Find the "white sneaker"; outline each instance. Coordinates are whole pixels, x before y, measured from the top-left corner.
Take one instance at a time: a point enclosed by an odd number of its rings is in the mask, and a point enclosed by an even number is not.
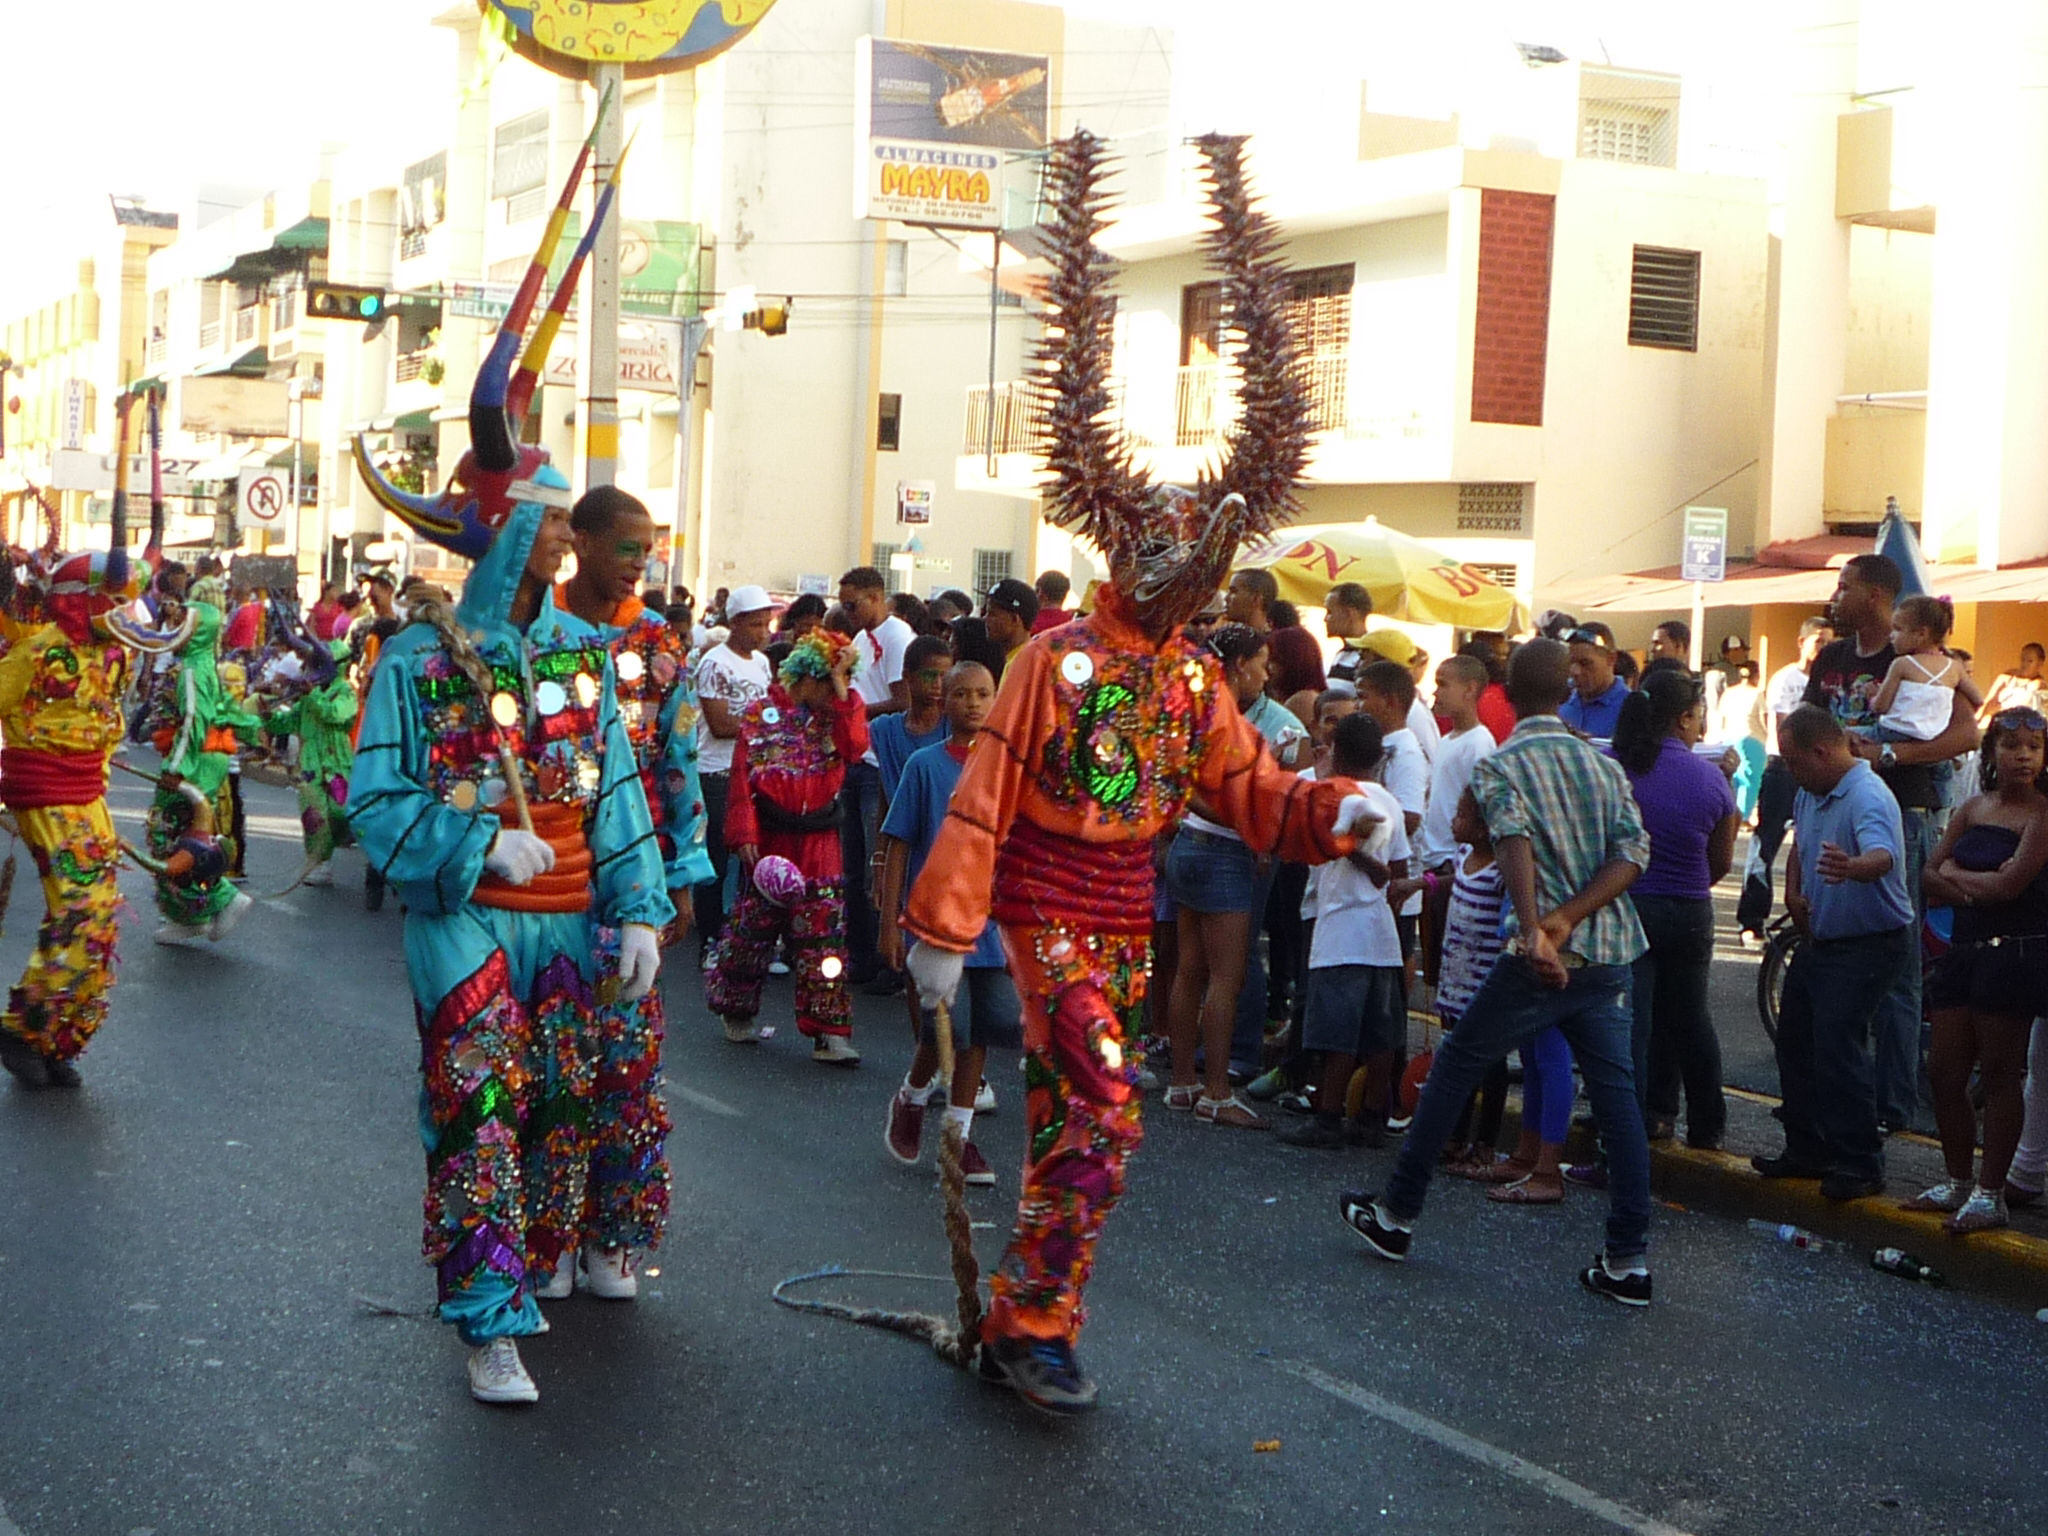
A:
[[[637,1277],[634,1272],[633,1251],[624,1247],[609,1249],[587,1244],[582,1250],[581,1265],[576,1276],[576,1284],[602,1300],[631,1301],[637,1297]]]
[[[206,937],[217,943],[227,936],[253,904],[253,898],[238,890],[230,904],[214,917],[205,930]]]
[[[154,942],[163,945],[179,945],[205,938],[208,931],[205,926],[179,924],[167,921],[161,924],[153,934]]]
[[[753,1019],[743,1019],[735,1017],[727,1017],[722,1020],[726,1040],[730,1043],[739,1044],[749,1044],[758,1043],[762,1037],[758,1023]]]
[[[471,1351],[467,1364],[471,1395],[479,1402],[495,1404],[533,1403],[539,1396],[537,1387],[523,1366],[515,1341],[511,1338],[499,1338]]]
[[[995,1113],[997,1109],[997,1099],[992,1086],[984,1077],[979,1086],[973,1108],[977,1115],[986,1115]]]
[[[813,1060],[821,1064],[849,1067],[857,1066],[861,1060],[861,1054],[852,1044],[848,1037],[839,1035],[820,1035],[815,1038],[813,1050]]]
[[[541,1300],[559,1300],[568,1298],[574,1293],[577,1255],[574,1247],[563,1250],[550,1277],[536,1289],[535,1294]]]
[[[331,887],[334,883],[334,876],[331,861],[324,861],[308,872],[302,883],[309,887]]]

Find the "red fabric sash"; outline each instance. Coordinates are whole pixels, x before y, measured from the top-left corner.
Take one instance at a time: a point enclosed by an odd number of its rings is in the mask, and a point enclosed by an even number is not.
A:
[[[44,808],[61,805],[88,805],[104,797],[107,789],[106,757],[96,753],[58,754],[31,748],[8,747],[0,750],[0,799],[14,809]]]

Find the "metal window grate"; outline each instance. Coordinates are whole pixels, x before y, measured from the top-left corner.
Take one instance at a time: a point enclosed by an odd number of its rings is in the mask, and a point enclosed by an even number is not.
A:
[[[543,186],[529,189],[504,199],[505,217],[507,225],[520,223],[538,217],[548,209],[548,190]]]
[[[999,581],[1009,578],[1012,573],[1012,556],[1009,550],[976,549],[973,553],[973,590],[976,595],[987,594]]]
[[[871,549],[871,563],[882,576],[887,590],[891,593],[910,590],[910,583],[905,573],[892,569],[892,560],[900,551],[902,547],[899,543],[875,541]]]
[[[1485,575],[1501,587],[1513,589],[1521,578],[1519,564],[1512,562],[1465,562],[1465,569]]]
[[[1676,166],[1676,139],[1672,114],[1670,110],[1616,101],[1587,100],[1581,107],[1579,157],[1665,167]]]
[[[508,121],[496,129],[491,177],[491,196],[503,198],[546,185],[547,171],[549,114],[545,108]]]
[[[1459,486],[1456,515],[1456,528],[1462,532],[1521,533],[1525,531],[1525,487],[1517,483],[1464,483]]]
[[[1698,314],[1701,252],[1639,245],[1634,247],[1631,283],[1628,338],[1629,345],[1697,352]]]

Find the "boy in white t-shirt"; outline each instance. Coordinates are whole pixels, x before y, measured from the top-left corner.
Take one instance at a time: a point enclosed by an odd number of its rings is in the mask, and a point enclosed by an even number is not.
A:
[[[1497,748],[1492,733],[1478,721],[1477,702],[1489,679],[1484,663],[1475,657],[1460,655],[1446,659],[1436,671],[1436,701],[1439,712],[1451,721],[1451,732],[1443,737],[1431,763],[1427,799],[1414,850],[1417,872],[1442,872],[1457,856],[1458,842],[1452,827],[1460,798],[1471,779],[1475,766]]]
[[[1400,940],[1387,898],[1387,884],[1406,875],[1409,846],[1398,803],[1385,787],[1369,780],[1383,753],[1381,727],[1366,712],[1341,719],[1332,730],[1332,774],[1356,779],[1382,823],[1359,852],[1321,867],[1317,874],[1315,925],[1310,950],[1302,1045],[1320,1056],[1315,1116],[1278,1133],[1289,1145],[1337,1151],[1355,1137],[1368,1146],[1384,1145],[1394,1057],[1406,1039],[1406,1001]],[[1344,1122],[1345,1101],[1352,1074],[1361,1062],[1367,1067],[1366,1101],[1355,1130],[1348,1135]]]

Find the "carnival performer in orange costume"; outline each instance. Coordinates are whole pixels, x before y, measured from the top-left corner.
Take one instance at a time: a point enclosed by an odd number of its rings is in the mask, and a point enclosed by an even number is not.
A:
[[[992,1303],[981,1327],[980,1372],[1052,1414],[1088,1410],[1097,1394],[1073,1354],[1096,1243],[1140,1136],[1136,1061],[1124,1044],[1149,976],[1154,837],[1177,821],[1195,793],[1258,852],[1316,864],[1352,850],[1365,803],[1346,780],[1305,781],[1278,767],[1237,709],[1214,658],[1179,632],[1218,588],[1241,539],[1270,531],[1289,512],[1307,446],[1306,410],[1269,223],[1249,205],[1239,139],[1204,139],[1217,229],[1211,236],[1244,374],[1242,415],[1216,479],[1191,491],[1147,486],[1105,416],[1109,400],[1109,262],[1092,244],[1101,220],[1102,145],[1084,132],[1055,146],[1047,174],[1055,234],[1054,331],[1041,350],[1037,380],[1049,403],[1052,520],[1083,533],[1110,555],[1111,573],[1090,616],[1034,638],[1009,662],[994,709],[968,760],[903,922],[917,940],[907,964],[927,1005],[951,1002],[967,952],[993,912],[1025,1007],[1028,1143],[1022,1195],[1011,1242],[991,1280]]]

